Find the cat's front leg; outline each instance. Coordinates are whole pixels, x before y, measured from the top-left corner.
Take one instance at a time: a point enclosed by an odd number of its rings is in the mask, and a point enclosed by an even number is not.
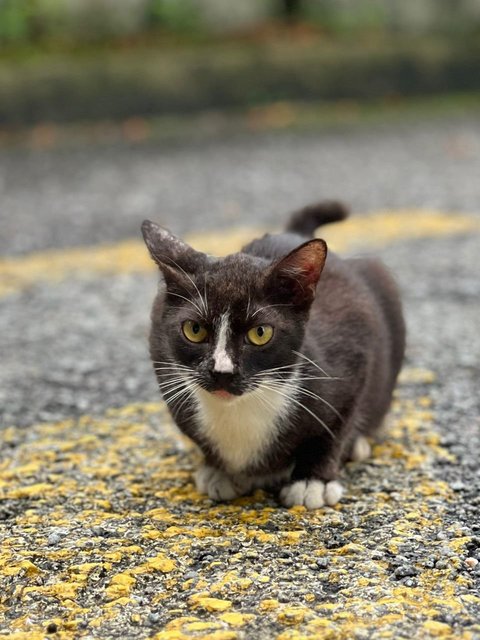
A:
[[[304,442],[297,450],[295,456],[295,464],[290,482],[283,487],[280,492],[280,500],[285,507],[304,506],[308,509],[317,509],[326,505],[333,506],[339,502],[343,494],[343,487],[337,478],[339,471],[340,447],[332,445],[319,438],[311,438]]]
[[[199,493],[208,495],[212,500],[219,501],[231,500],[244,495],[250,492],[252,488],[252,483],[246,477],[239,475],[230,476],[221,470],[204,463],[197,471],[194,476],[195,483]]]

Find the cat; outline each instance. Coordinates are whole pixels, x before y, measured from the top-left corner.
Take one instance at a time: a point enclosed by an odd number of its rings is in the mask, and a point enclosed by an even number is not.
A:
[[[363,460],[371,454],[368,436],[375,434],[387,412],[404,355],[405,329],[399,292],[393,279],[381,262],[373,259],[342,259],[327,250],[326,242],[312,236],[322,224],[343,220],[349,213],[340,202],[323,202],[303,208],[292,215],[284,233],[268,234],[249,243],[239,252],[220,259],[197,251],[167,230],[147,219],[142,226],[143,238],[162,275],[151,316],[150,352],[160,389],[177,426],[201,448],[205,464],[194,474],[198,491],[217,501],[228,500],[250,493],[256,487],[276,489],[284,506],[302,505],[310,510],[338,503],[344,490],[337,477],[345,460]]]

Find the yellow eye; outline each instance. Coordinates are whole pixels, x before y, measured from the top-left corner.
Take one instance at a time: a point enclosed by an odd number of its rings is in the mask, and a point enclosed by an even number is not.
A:
[[[208,332],[206,328],[199,323],[195,321],[188,320],[182,323],[182,329],[185,336],[188,340],[194,343],[201,343],[205,341],[208,336]]]
[[[273,336],[273,327],[269,325],[262,325],[255,327],[251,328],[247,333],[247,337],[249,342],[254,345],[259,346],[265,345],[270,341]]]

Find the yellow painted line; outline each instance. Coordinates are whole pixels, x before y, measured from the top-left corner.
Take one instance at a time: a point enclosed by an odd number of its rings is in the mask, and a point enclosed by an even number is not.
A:
[[[0,259],[0,296],[27,289],[39,282],[55,283],[70,278],[145,272],[154,268],[142,241],[138,239],[107,245],[40,252],[21,257]],[[342,223],[323,228],[321,234],[333,250],[342,252],[355,251],[368,251],[402,240],[459,234],[471,231],[480,231],[480,220],[473,216],[424,210],[399,210],[354,217]],[[238,228],[228,232],[208,232],[187,236],[187,241],[199,250],[215,255],[225,255],[239,250],[246,242],[264,233],[265,229],[251,228]]]
[[[460,570],[471,541],[453,520],[445,518],[443,506],[456,498],[448,484],[432,474],[432,463],[452,456],[440,446],[428,386],[436,378],[430,370],[405,369],[394,404],[388,433],[374,446],[373,460],[351,467],[356,470],[347,480],[347,498],[336,507],[307,513],[303,507],[291,508],[288,515],[262,492],[224,504],[212,504],[194,490],[190,476],[195,457],[179,452],[178,439],[162,403],[130,405],[108,411],[102,416],[35,425],[28,429],[6,428],[3,439],[14,444],[0,462],[0,498],[24,501],[12,529],[0,529],[0,579],[5,585],[0,615],[12,612],[9,637],[42,640],[49,624],[56,624],[61,639],[87,634],[102,637],[111,635],[115,623],[128,636],[139,625],[148,625],[146,614],[153,606],[169,612],[167,625],[154,636],[160,640],[206,637],[233,640],[243,626],[247,637],[261,636],[267,622],[278,630],[277,640],[308,638],[349,640],[362,630],[362,637],[372,637],[382,628],[382,637],[443,637],[473,640],[474,632],[461,629],[462,620],[473,620],[480,600],[471,577]],[[392,579],[388,561],[413,542],[418,548],[416,583],[410,587]],[[322,569],[293,571],[284,565],[285,548],[303,563],[329,559]],[[192,550],[194,546],[213,556],[211,563],[197,565],[191,577]],[[341,597],[324,598],[315,594],[319,582],[333,591],[341,586]],[[217,549],[234,547],[231,564],[216,563]],[[281,598],[285,573],[296,594],[293,603]],[[395,478],[395,493],[385,491],[382,482],[371,477]],[[332,550],[326,541],[339,530],[344,539]],[[93,527],[105,527],[116,532],[106,538],[98,537]],[[431,557],[447,558],[442,567],[422,564]],[[58,530],[67,532],[53,544],[48,536]],[[264,555],[269,561],[265,571],[258,568]],[[89,629],[81,631],[81,620],[88,620]],[[145,594],[145,575],[152,593]],[[240,603],[248,596],[248,612]],[[369,477],[360,470],[370,464]],[[355,527],[347,531],[343,525],[355,522]],[[139,607],[138,597],[148,601]],[[51,605],[45,614],[46,598]]]

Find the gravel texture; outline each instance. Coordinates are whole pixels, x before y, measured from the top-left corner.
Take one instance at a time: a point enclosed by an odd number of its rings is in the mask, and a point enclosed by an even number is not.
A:
[[[480,364],[478,226],[480,129],[477,123],[449,121],[443,124],[295,136],[291,133],[157,149],[154,144],[36,152],[1,149],[2,252],[9,255],[56,247],[114,241],[135,236],[141,218],[151,216],[182,232],[241,225],[279,225],[279,213],[322,195],[341,196],[362,211],[410,206],[472,213],[470,231],[375,242],[375,233],[363,249],[380,255],[396,273],[403,292],[409,333],[407,360],[387,430],[375,445],[372,460],[348,466],[343,477],[347,492],[340,505],[315,512],[279,508],[274,497],[261,492],[228,505],[215,505],[195,492],[189,478],[197,457],[171,426],[157,392],[146,351],[149,308],[156,282],[151,273],[83,274],[49,282],[39,281],[0,298],[0,405],[3,429],[0,470],[0,633],[16,638],[247,638],[480,638],[479,396]],[[404,216],[414,235],[416,216]]]

